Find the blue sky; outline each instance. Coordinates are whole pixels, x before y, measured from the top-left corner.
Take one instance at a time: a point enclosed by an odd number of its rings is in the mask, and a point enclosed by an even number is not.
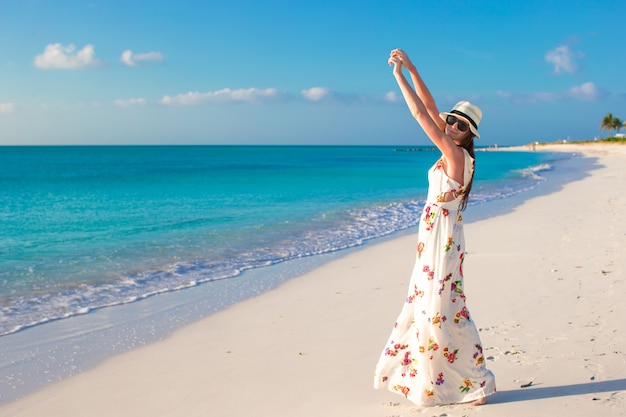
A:
[[[589,139],[608,135],[599,128],[602,117],[609,112],[626,120],[624,0],[568,1],[392,1],[310,1],[208,0],[204,1],[0,0],[0,144],[364,144],[423,145],[429,142],[404,105],[387,61],[391,48],[404,48],[420,71],[442,111],[461,99],[470,99],[483,109],[480,144],[508,145],[563,139]]]

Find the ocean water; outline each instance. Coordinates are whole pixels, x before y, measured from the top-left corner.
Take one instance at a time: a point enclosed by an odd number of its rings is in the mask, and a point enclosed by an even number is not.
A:
[[[434,148],[378,147],[254,146],[113,146],[107,147],[0,147],[0,336],[103,308],[132,303],[159,294],[237,277],[245,271],[291,260],[340,251],[417,225],[427,190],[426,171],[440,155]],[[548,173],[573,156],[565,153],[477,152],[477,171],[470,201],[472,206],[507,198],[540,185]]]

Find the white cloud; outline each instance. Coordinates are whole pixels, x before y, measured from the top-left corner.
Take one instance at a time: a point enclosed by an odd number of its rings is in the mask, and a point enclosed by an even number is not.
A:
[[[319,101],[331,95],[330,89],[323,87],[314,87],[309,89],[301,91],[301,95],[307,100],[312,101]]]
[[[564,91],[560,92],[542,92],[520,93],[516,93],[504,91],[497,91],[496,94],[501,97],[512,101],[519,104],[530,104],[546,102],[559,102],[569,100],[587,101],[594,102],[599,101],[607,97],[610,94],[605,90],[597,86],[592,82],[587,82]]]
[[[120,57],[120,61],[125,65],[130,67],[134,67],[142,65],[146,65],[152,63],[164,62],[164,56],[159,52],[151,52],[139,54],[134,54],[130,49],[124,51]]]
[[[592,82],[587,82],[579,86],[575,86],[568,90],[568,94],[571,98],[582,101],[589,101],[593,102],[598,101],[608,96],[608,92],[597,86]]]
[[[253,102],[270,102],[294,100],[301,100],[313,103],[328,103],[352,105],[362,105],[388,103],[399,103],[402,99],[397,93],[391,91],[382,96],[369,96],[338,92],[325,87],[314,87],[301,90],[299,97],[273,88],[263,89],[254,88],[233,90],[227,88],[210,92],[190,92],[173,96],[167,95],[163,96],[159,103],[168,106],[189,106],[218,103]]]
[[[392,103],[396,103],[399,102],[399,97],[397,93],[392,91],[391,91],[385,94],[385,101]]]
[[[572,73],[577,72],[578,66],[575,61],[575,60],[584,58],[584,53],[572,51],[567,45],[561,45],[552,50],[548,51],[545,56],[545,60],[549,63],[553,65],[555,74],[559,74],[563,72]]]
[[[146,104],[146,100],[143,98],[133,98],[129,99],[117,99],[113,101],[113,105],[120,107],[125,107],[124,108],[137,105],[141,106]]]
[[[10,113],[14,111],[15,110],[15,106],[13,103],[7,102],[5,103],[0,103],[0,113]]]
[[[88,44],[78,51],[73,44],[65,46],[59,43],[48,44],[45,48],[43,53],[35,57],[34,62],[35,66],[42,69],[76,69],[92,67],[99,65],[99,61],[94,58],[95,52],[93,45]]]
[[[370,97],[349,93],[337,92],[325,87],[313,87],[301,91],[301,96],[304,100],[312,102],[330,102],[346,104],[363,104],[380,102],[380,97]]]
[[[201,93],[199,92],[190,92],[173,96],[166,95],[161,99],[160,103],[164,105],[177,106],[188,106],[215,103],[250,102],[254,102],[275,101],[281,98],[282,94],[278,90],[273,88],[263,89],[254,88],[233,90],[226,88],[218,91]]]

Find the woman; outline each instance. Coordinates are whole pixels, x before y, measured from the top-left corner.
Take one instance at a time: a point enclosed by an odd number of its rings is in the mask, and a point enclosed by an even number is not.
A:
[[[398,48],[391,52],[389,62],[409,109],[422,128],[443,155],[428,172],[429,186],[427,200],[419,225],[417,259],[412,275],[406,300],[376,367],[375,388],[385,388],[403,395],[416,404],[426,406],[470,402],[475,405],[485,404],[487,396],[495,393],[495,380],[492,373],[486,369],[479,335],[465,304],[462,266],[465,250],[461,213],[466,207],[474,170],[474,137],[479,137],[477,128],[483,114],[478,107],[466,101],[458,102],[450,112],[439,113],[433,98],[408,56]],[[415,90],[410,85],[403,73],[403,67],[409,71]]]

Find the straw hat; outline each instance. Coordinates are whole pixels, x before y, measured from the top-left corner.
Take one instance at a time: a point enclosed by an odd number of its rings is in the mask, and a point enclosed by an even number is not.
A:
[[[468,101],[459,101],[453,108],[450,112],[441,112],[439,115],[444,121],[448,115],[456,115],[460,116],[469,121],[469,126],[472,133],[479,139],[480,136],[477,130],[482,117],[482,112],[479,107],[473,104]]]

